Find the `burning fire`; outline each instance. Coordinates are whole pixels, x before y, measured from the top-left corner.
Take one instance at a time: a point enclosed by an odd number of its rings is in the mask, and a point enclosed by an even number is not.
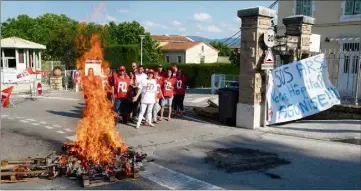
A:
[[[103,50],[101,46],[101,41],[98,34],[92,34],[90,41],[91,47],[89,51],[85,52],[76,62],[76,67],[80,70],[82,87],[85,100],[85,107],[83,113],[83,117],[79,122],[76,129],[76,141],[66,145],[70,146],[69,153],[79,159],[84,167],[88,166],[89,163],[102,164],[110,164],[114,162],[114,158],[118,151],[121,153],[127,152],[128,147],[122,142],[118,132],[114,126],[115,123],[112,108],[112,104],[106,97],[106,92],[102,85],[102,79],[98,76],[94,76],[91,67],[88,71],[88,76],[85,76],[85,66],[86,60],[93,59],[102,60],[101,67],[103,72],[109,71],[109,63],[103,59]],[[76,44],[80,49],[85,47],[87,39],[83,36],[78,36],[76,39]],[[62,157],[62,163],[66,163],[69,155]],[[79,30],[83,30],[84,24],[81,24]],[[108,75],[103,73],[106,77]]]

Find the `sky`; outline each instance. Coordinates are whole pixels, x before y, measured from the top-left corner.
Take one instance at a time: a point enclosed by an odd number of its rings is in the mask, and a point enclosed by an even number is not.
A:
[[[240,19],[237,16],[237,11],[244,8],[259,6],[269,7],[274,1],[1,1],[1,21],[3,22],[9,18],[13,18],[25,13],[31,17],[36,17],[45,13],[64,14],[73,19],[80,21],[95,22],[100,24],[104,24],[113,21],[117,23],[127,21],[131,21],[135,20],[145,27],[146,31],[158,35],[172,35],[199,36],[213,39],[228,38],[238,31],[241,23]],[[276,5],[273,10],[278,10]]]

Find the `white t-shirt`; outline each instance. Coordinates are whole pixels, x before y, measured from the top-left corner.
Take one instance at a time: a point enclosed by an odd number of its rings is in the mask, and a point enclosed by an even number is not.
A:
[[[155,101],[155,97],[157,92],[157,86],[156,81],[155,79],[147,80],[149,79],[144,79],[139,83],[138,87],[141,92],[141,103],[150,104],[154,104],[156,100]]]
[[[147,79],[147,74],[143,73],[139,74],[136,74],[136,78],[138,85],[138,87],[141,82],[142,81]]]

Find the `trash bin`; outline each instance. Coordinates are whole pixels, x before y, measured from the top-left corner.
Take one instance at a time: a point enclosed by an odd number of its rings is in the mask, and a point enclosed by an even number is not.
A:
[[[237,105],[239,97],[239,89],[237,88],[222,88],[218,90],[219,104],[219,116],[218,118],[220,123],[223,124],[231,126],[235,126],[236,125],[236,121]]]

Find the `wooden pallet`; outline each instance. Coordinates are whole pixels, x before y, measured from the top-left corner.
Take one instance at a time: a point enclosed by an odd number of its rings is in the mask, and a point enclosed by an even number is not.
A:
[[[43,180],[40,178],[53,179],[54,179],[53,168],[55,167],[45,167],[44,169],[38,170],[27,170],[20,172],[16,172],[16,169],[20,167],[27,169],[33,166],[40,165],[45,165],[43,164],[47,162],[45,158],[38,158],[30,159],[32,158],[28,158],[26,159],[15,159],[5,160],[1,161],[1,183],[12,183],[21,182],[36,181]]]
[[[87,175],[82,175],[82,183],[84,188],[100,186],[105,185],[112,184],[121,181],[129,181],[134,180],[138,178],[139,178],[139,174],[137,173],[130,177],[119,179],[114,176],[109,177],[109,178],[104,176],[104,178],[95,180],[91,180]]]

